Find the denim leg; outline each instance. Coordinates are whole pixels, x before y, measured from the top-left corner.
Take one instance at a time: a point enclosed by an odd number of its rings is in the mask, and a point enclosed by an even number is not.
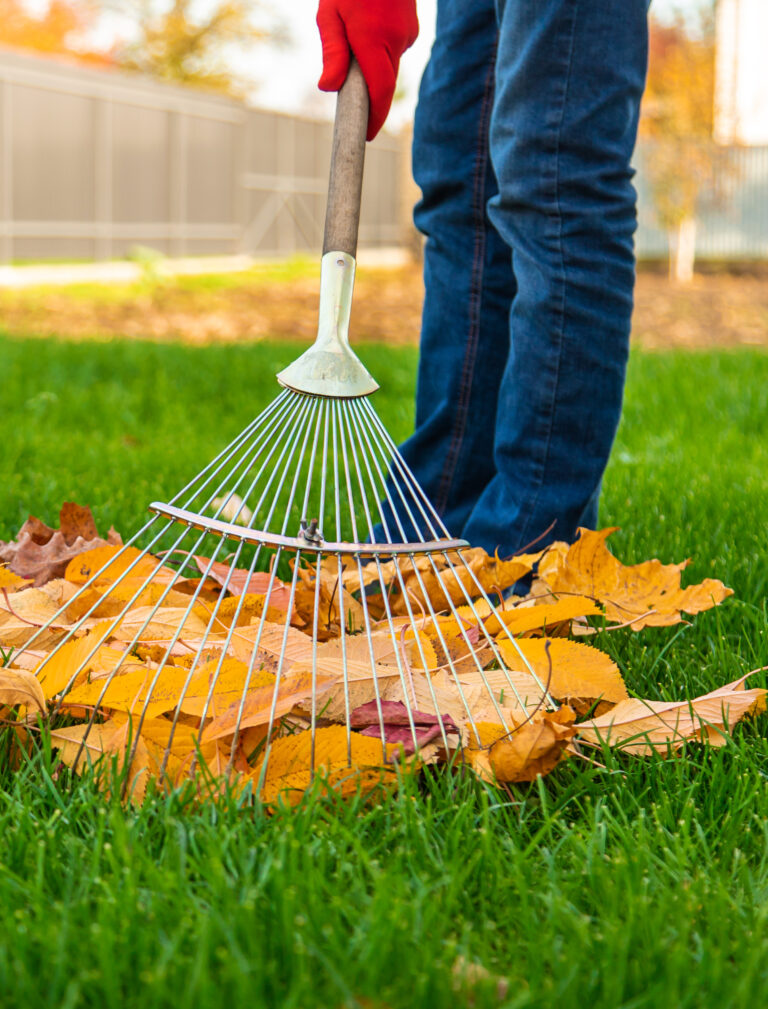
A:
[[[459,534],[477,501],[478,495],[495,473],[493,453],[497,396],[508,353],[508,311],[515,289],[508,248],[490,224],[486,203],[498,191],[489,155],[488,137],[494,90],[494,67],[498,28],[493,0],[438,0],[436,40],[421,85],[414,126],[413,170],[423,195],[414,212],[416,225],[426,236],[424,270],[426,292],[422,324],[414,435],[401,447],[402,454],[452,534]]]
[[[647,63],[647,0],[497,0],[500,31],[496,65],[496,91],[490,131],[491,157],[499,189],[488,205],[491,221],[511,251],[517,290],[509,315],[510,348],[497,403],[494,452],[495,470],[461,531],[473,543],[508,555],[555,524],[547,539],[572,539],[578,524],[596,525],[599,487],[620,416],[628,350],[634,276],[633,235],[636,224],[635,197],[630,166]]]

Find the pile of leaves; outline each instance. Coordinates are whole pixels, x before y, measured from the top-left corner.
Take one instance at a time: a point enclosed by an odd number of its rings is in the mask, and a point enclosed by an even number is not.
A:
[[[78,772],[105,759],[123,772],[129,796],[140,802],[150,781],[162,789],[190,779],[252,787],[266,803],[300,798],[315,774],[343,795],[395,785],[399,767],[459,761],[489,782],[526,782],[549,772],[564,758],[608,745],[636,755],[676,750],[692,739],[720,746],[737,720],[764,705],[765,689],[747,689],[743,677],[701,697],[665,702],[632,698],[612,657],[585,641],[599,627],[628,627],[636,632],[671,625],[722,602],[732,592],[715,578],[683,588],[680,577],[687,563],[663,565],[658,559],[626,567],[606,547],[611,530],[581,532],[575,544],[556,543],[540,552],[502,560],[475,548],[461,553],[485,592],[500,601],[493,609],[481,596],[472,608],[458,605],[472,582],[443,558],[436,570],[420,558],[411,569],[382,564],[384,584],[391,578],[386,602],[375,593],[381,575],[372,567],[301,567],[292,584],[195,558],[201,576],[183,578],[161,559],[122,546],[114,530],[102,540],[87,509],[65,504],[57,531],[30,517],[15,541],[0,546],[0,720],[16,729],[16,757],[46,730],[62,764]],[[504,600],[505,590],[525,575],[533,576],[529,595]],[[434,604],[449,595],[454,609],[431,614],[424,595]],[[491,636],[504,664],[483,643]],[[361,592],[372,622],[366,634]]]

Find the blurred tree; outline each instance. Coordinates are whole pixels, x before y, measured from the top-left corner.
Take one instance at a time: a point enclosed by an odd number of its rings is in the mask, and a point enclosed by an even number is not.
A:
[[[30,9],[20,0],[0,0],[0,44],[52,54],[66,54],[85,62],[103,64],[111,62],[110,53],[95,51],[89,47],[87,39],[99,16],[99,8],[87,0],[51,0],[43,10]]]
[[[711,2],[694,18],[677,15],[665,24],[651,17],[648,79],[639,132],[646,139],[644,165],[658,218],[669,234],[671,278],[683,282],[692,279],[695,254],[696,216],[703,205],[722,199],[722,188],[727,176],[727,152],[713,141],[715,72],[715,37],[713,12]]]
[[[209,0],[205,3],[194,0],[104,0],[105,6],[120,16],[127,28],[128,40],[117,45],[116,58],[123,67],[135,69],[166,81],[197,86],[241,98],[254,86],[254,75],[242,69],[246,60],[233,58],[233,54],[246,52],[255,43],[268,39],[280,41],[283,37],[281,25],[259,0]]]

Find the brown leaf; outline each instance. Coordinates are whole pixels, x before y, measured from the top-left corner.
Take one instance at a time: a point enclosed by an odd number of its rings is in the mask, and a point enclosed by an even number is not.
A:
[[[725,745],[727,732],[754,706],[762,703],[768,692],[762,688],[744,689],[744,682],[751,673],[698,698],[674,702],[645,700],[633,698],[623,701],[606,713],[577,726],[578,738],[598,744],[602,742],[637,755],[646,755],[655,751],[666,752],[669,747],[677,749],[690,740],[707,741],[714,746]]]
[[[606,539],[615,529],[610,528],[598,532],[579,529],[579,538],[569,549],[563,544],[554,544],[544,555],[539,565],[538,576],[554,594],[571,593],[592,597],[604,604],[607,619],[622,623],[632,621],[631,628],[636,631],[648,626],[664,626],[678,623],[682,618],[681,611],[694,614],[713,607],[733,593],[717,579],[706,579],[701,583],[682,590],[679,577],[688,562],[665,565],[655,559],[631,566],[622,565],[607,549]]]
[[[562,638],[553,639],[527,638],[513,642],[500,636],[496,642],[505,662],[511,669],[525,671],[526,667],[520,653],[525,657],[542,685],[547,688],[550,696],[560,701],[566,701],[580,714],[586,713],[595,701],[612,705],[629,697],[616,663],[605,653],[588,645]]]
[[[31,515],[19,531],[16,540],[0,544],[0,562],[6,562],[14,573],[26,579],[33,579],[35,586],[40,586],[51,580],[63,576],[71,558],[96,547],[121,542],[119,535],[111,529],[106,540],[99,537],[90,509],[81,507],[71,502],[66,502],[62,507],[60,515],[60,530],[52,529]]]

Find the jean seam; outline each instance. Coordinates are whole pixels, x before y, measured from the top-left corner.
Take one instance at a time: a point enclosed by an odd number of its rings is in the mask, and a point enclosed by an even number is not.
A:
[[[472,204],[474,228],[474,248],[470,283],[467,344],[463,363],[453,430],[435,503],[438,513],[443,514],[447,508],[452,484],[464,439],[469,409],[473,377],[479,339],[482,298],[482,286],[486,245],[486,215],[485,184],[489,160],[489,136],[490,114],[493,102],[496,51],[494,47],[485,81],[476,142]]]
[[[555,315],[557,319],[557,361],[552,380],[546,414],[548,421],[544,439],[544,447],[540,457],[540,463],[535,494],[530,498],[526,514],[521,517],[519,543],[525,543],[530,536],[529,528],[538,505],[551,446],[554,423],[554,409],[559,381],[563,350],[564,328],[566,308],[566,269],[563,245],[563,220],[561,204],[560,165],[560,149],[563,124],[573,62],[573,49],[579,0],[575,0],[570,28],[568,43],[568,63],[555,135],[555,189],[554,193],[555,215],[557,226],[557,246],[560,263],[559,280],[561,288]]]

